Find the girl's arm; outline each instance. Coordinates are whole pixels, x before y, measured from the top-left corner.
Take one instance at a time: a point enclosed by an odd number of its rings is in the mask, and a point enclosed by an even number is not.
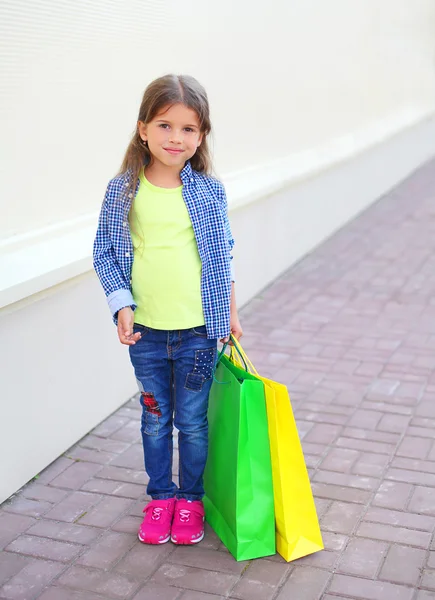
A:
[[[231,285],[231,293],[230,316],[230,326],[232,335],[238,340],[242,337],[243,331],[239,320],[235,294],[235,285],[234,280]]]
[[[119,264],[116,258],[111,238],[109,234],[108,221],[107,193],[101,209],[99,219],[97,231],[93,247],[93,265],[97,275],[103,288],[113,317],[116,323],[118,311],[127,306],[135,308],[134,301],[131,292],[129,282],[126,281]]]

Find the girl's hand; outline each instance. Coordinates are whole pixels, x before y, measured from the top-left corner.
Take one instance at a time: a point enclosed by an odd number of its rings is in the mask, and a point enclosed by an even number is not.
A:
[[[118,323],[117,328],[119,340],[122,344],[129,345],[133,345],[139,340],[141,336],[140,332],[133,334],[134,314],[133,310],[129,307],[125,307],[118,312]]]
[[[238,316],[237,312],[236,311],[234,315],[232,312],[230,322],[231,334],[235,337],[237,341],[242,337],[243,333],[243,332]],[[228,340],[230,339],[227,337],[220,340],[223,344],[229,341],[230,345],[232,345],[232,342]]]

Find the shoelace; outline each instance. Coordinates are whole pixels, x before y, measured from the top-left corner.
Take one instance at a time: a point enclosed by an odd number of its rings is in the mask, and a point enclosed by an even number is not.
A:
[[[189,522],[190,518],[191,512],[190,510],[182,509],[180,510],[179,511],[179,517],[181,522]]]
[[[154,507],[152,510],[151,519],[155,521],[161,520],[160,519],[161,517],[163,512],[163,508],[158,507]]]

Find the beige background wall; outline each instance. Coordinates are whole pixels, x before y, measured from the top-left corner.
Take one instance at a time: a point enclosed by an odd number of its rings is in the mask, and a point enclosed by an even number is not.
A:
[[[236,242],[238,300],[243,304],[277,275],[435,153],[435,37],[435,6],[431,0],[320,0],[261,2],[222,0],[218,3],[195,0],[58,1],[17,0],[0,4],[0,396],[0,457],[0,501],[7,497],[136,391],[126,349],[119,347],[102,292],[91,270],[91,247],[97,215],[107,181],[116,171],[134,125],[143,88],[152,78],[170,71],[191,73],[203,82],[210,96],[215,134],[216,170],[226,184]]]
[[[143,89],[152,78],[170,71],[191,73],[203,82],[209,92],[215,130],[216,169],[223,176],[310,148],[406,111],[423,111],[434,106],[435,4],[430,0],[318,0],[261,2],[225,0],[217,2],[166,0],[89,1],[16,0],[0,4],[1,154],[0,210],[8,217],[0,220],[0,239],[98,210],[106,182],[117,169],[134,125]]]

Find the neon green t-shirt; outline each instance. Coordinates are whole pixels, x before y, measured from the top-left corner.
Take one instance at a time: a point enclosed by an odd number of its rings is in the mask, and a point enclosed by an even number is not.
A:
[[[182,194],[182,186],[171,189],[157,187],[149,182],[141,172],[139,188],[130,213],[130,227],[134,250],[134,258],[132,270],[132,293],[137,306],[134,321],[154,329],[167,330],[185,329],[204,325],[204,320],[201,297],[201,263],[191,222]]]

